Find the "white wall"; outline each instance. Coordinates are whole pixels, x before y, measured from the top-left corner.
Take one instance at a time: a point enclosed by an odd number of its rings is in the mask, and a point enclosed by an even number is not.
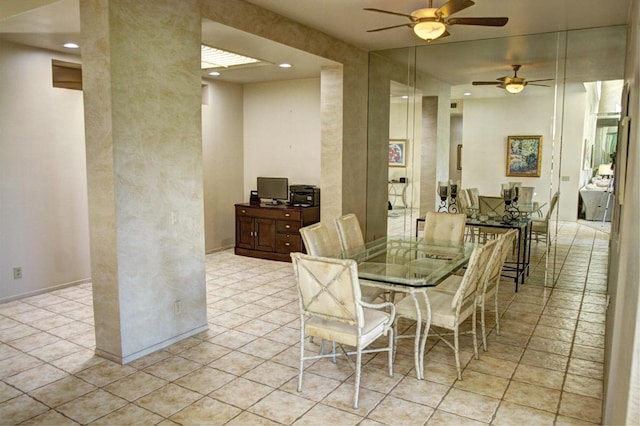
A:
[[[51,80],[51,58],[79,63],[79,58],[15,45],[7,42],[0,43],[0,301],[16,296],[29,294],[45,289],[90,279],[90,269],[87,202],[86,162],[85,155],[82,91],[53,88]],[[23,279],[13,279],[12,267],[22,267]]]
[[[287,177],[290,184],[305,184],[320,185],[321,165],[320,78],[250,84],[244,85],[244,124],[244,201],[248,201],[250,191],[256,189],[256,180],[257,176],[280,177]]]
[[[462,135],[463,144],[462,167],[462,188],[477,187],[481,195],[499,195],[500,184],[512,181],[521,181],[523,186],[534,186],[536,191],[535,201],[548,203],[550,198],[551,172],[553,113],[554,99],[552,89],[548,95],[538,96],[511,96],[506,98],[472,99],[465,99]],[[564,118],[562,174],[569,176],[569,182],[563,182],[566,191],[562,192],[562,201],[559,205],[560,220],[576,220],[581,158],[584,111],[584,94],[568,92]],[[516,177],[506,176],[506,149],[507,137],[515,135],[541,135],[543,143],[542,150],[542,161],[540,177]]]
[[[248,200],[248,194],[244,191],[243,144],[243,86],[236,84],[207,80],[203,89],[202,122],[205,228],[205,248],[207,252],[234,246],[235,240],[235,219],[234,204]]]

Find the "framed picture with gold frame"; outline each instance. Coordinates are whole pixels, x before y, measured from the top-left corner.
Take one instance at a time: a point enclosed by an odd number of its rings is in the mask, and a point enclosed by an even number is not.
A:
[[[391,139],[389,142],[389,154],[388,163],[390,167],[406,167],[406,139]]]
[[[506,172],[506,176],[523,177],[540,177],[542,146],[542,136],[538,135],[533,136],[508,136],[507,141]]]

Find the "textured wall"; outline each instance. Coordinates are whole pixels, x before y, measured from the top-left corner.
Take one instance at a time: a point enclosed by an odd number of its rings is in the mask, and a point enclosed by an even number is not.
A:
[[[120,362],[126,362],[207,328],[204,263],[203,193],[199,59],[200,53],[200,18],[197,0],[176,1],[132,2],[121,0],[82,0],[81,19],[83,30],[83,66],[91,247],[97,353]]]

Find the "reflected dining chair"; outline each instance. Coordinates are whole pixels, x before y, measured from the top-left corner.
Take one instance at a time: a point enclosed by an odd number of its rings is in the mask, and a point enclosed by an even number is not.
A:
[[[475,209],[479,209],[479,190],[476,188],[467,188],[467,192],[469,199],[471,207]]]
[[[543,218],[532,218],[532,233],[535,239],[538,243],[542,236],[545,242],[547,242],[549,233],[549,222],[553,214],[558,202],[559,196],[559,190],[553,196],[550,202],[548,210],[546,214]]]
[[[485,245],[476,247],[471,256],[463,276],[451,275],[443,281],[443,285],[452,281],[458,284],[453,294],[447,291],[439,291],[438,287],[427,289],[429,306],[420,306],[421,317],[425,324],[425,329],[420,348],[419,358],[423,363],[425,347],[428,333],[431,329],[435,335],[454,351],[458,379],[462,381],[462,373],[459,350],[459,335],[470,333],[473,337],[474,355],[477,360],[478,358],[476,324],[476,312],[477,290],[481,284],[497,241],[493,239]],[[416,307],[411,298],[405,298],[396,304],[396,324],[400,317],[417,321]],[[472,318],[471,332],[464,332],[460,330],[460,325],[470,317]],[[442,333],[432,329],[436,327],[451,331],[451,333]],[[453,334],[453,343],[444,337]],[[396,335],[396,339],[411,336],[400,336]]]
[[[362,354],[388,352],[388,376],[393,377],[393,359],[394,335],[393,326],[395,315],[395,308],[393,303],[370,304],[362,301],[358,280],[357,265],[355,261],[350,259],[335,259],[310,256],[300,253],[291,253],[299,297],[300,313],[300,352],[298,386],[296,390],[301,391],[304,367],[304,361],[330,357],[335,360],[337,352],[305,356],[305,340],[307,336],[315,337],[336,342],[351,365],[350,355],[356,355],[355,372],[354,410],[358,408],[359,389],[362,364]],[[389,335],[388,345],[368,349],[378,338]],[[356,349],[347,352],[343,345]]]
[[[344,251],[351,250],[365,245],[365,243],[357,215],[350,213],[335,219],[335,225],[337,232],[341,250]],[[362,299],[371,303],[376,299],[388,295],[388,291],[366,284],[372,282],[360,279],[362,295]]]
[[[466,215],[462,213],[454,214],[433,212],[431,211],[426,213],[423,235],[424,240],[437,241],[445,241],[455,243],[461,243],[463,242],[466,225]]]

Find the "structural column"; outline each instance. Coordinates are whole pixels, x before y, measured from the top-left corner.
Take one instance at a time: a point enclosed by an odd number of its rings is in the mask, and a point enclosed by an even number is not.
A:
[[[207,328],[204,253],[203,193],[201,127],[201,79],[199,74],[201,25],[198,0],[165,0],[143,1],[111,0],[80,0],[82,43],[82,55],[89,204],[90,237],[97,354],[121,363],[126,363]]]

